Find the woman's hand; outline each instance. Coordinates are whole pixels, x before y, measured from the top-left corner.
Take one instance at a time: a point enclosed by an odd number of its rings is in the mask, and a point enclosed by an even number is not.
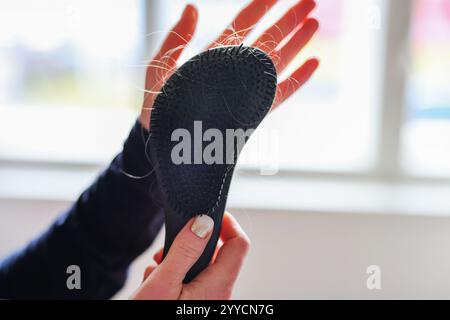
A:
[[[132,299],[148,299],[163,300],[167,299],[198,300],[212,299],[217,300],[230,299],[233,287],[249,248],[249,240],[237,222],[229,213],[225,213],[222,224],[220,238],[223,243],[218,249],[210,265],[188,284],[183,284],[183,279],[189,270],[202,254],[210,238],[214,223],[210,217],[205,215],[191,219],[176,237],[166,257],[162,262],[162,249],[157,253],[154,258],[158,265],[148,267],[145,272],[144,280],[141,286],[132,297]]]
[[[263,32],[251,46],[259,48],[269,54],[275,63],[279,75],[304,47],[309,41],[317,30],[319,25],[317,20],[308,17],[309,13],[315,8],[315,0],[301,0],[287,11],[285,15],[272,26]],[[150,117],[153,104],[156,97],[165,82],[177,68],[177,61],[185,47],[191,40],[196,28],[198,16],[197,9],[192,5],[187,5],[179,21],[168,35],[159,51],[149,64],[147,69],[144,100],[140,118],[140,122],[144,128],[149,129]],[[231,24],[209,47],[210,48],[221,45],[236,45],[241,43],[276,2],[276,0],[254,0],[240,12]],[[279,82],[272,110],[277,107],[301,87],[312,75],[317,68],[319,63],[317,59],[313,58],[308,60],[290,75],[286,80]],[[288,41],[283,41],[289,36],[291,36]]]

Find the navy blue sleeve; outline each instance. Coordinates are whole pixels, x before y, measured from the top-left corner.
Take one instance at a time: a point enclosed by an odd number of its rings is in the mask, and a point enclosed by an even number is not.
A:
[[[156,188],[154,175],[150,174],[152,167],[145,150],[146,133],[137,121],[124,145],[123,150],[89,188],[83,193],[72,207],[50,226],[48,230],[23,249],[4,260],[0,266],[0,298],[13,299],[106,299],[111,297],[124,285],[130,263],[150,246],[162,226],[164,218]],[[67,268],[73,265],[80,267],[81,290],[67,288],[67,280],[71,274],[67,272]],[[131,178],[130,175],[145,177],[140,179]]]

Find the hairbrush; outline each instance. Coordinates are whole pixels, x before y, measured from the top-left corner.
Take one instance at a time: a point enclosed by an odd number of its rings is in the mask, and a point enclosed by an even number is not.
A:
[[[189,282],[208,265],[213,255],[218,241],[229,189],[239,152],[245,143],[270,110],[274,99],[277,85],[277,76],[275,67],[269,56],[259,49],[240,45],[214,48],[195,56],[181,66],[166,82],[154,102],[150,123],[149,149],[162,199],[165,215],[165,243],[163,256],[165,257],[176,235],[191,218],[200,214],[209,215],[215,222],[213,231],[204,252],[186,276],[185,282]]]

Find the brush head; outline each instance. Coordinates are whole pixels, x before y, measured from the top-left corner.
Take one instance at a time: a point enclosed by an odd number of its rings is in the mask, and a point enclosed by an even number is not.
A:
[[[238,157],[238,139],[231,138],[230,132],[241,132],[249,133],[259,125],[271,108],[276,91],[277,81],[276,69],[271,59],[262,51],[255,48],[240,46],[215,48],[195,56],[183,65],[168,79],[154,103],[150,125],[150,146],[151,156],[154,162],[158,183],[162,193],[166,215],[166,252],[173,239],[167,239],[173,237],[190,218],[199,214],[208,214],[215,220],[215,230],[211,239],[212,252],[218,239],[218,234],[234,167]],[[183,163],[174,160],[174,156],[184,159]],[[207,159],[208,155],[213,157],[214,163]],[[248,140],[248,134],[243,138]],[[215,143],[215,148],[210,144]]]

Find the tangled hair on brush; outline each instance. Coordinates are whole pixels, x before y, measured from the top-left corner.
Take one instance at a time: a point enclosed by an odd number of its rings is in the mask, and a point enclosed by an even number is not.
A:
[[[178,67],[172,57],[173,53],[184,49],[190,42],[179,34],[172,30],[168,33],[174,33],[178,38],[182,40],[183,44],[169,50],[157,60],[147,60],[141,65],[137,67],[144,67],[148,69],[153,69],[157,78],[155,86],[149,90],[141,89],[146,94],[158,95],[162,92],[156,88],[162,88],[171,75],[179,73]],[[219,42],[214,41],[209,49],[216,49],[224,47],[237,46],[243,47],[244,43],[244,35],[254,29],[256,25],[253,25],[245,29],[236,29],[234,25],[230,25],[227,30],[229,34]],[[264,52],[273,60],[275,66],[280,58],[277,48],[270,50],[266,50],[269,46],[272,47],[276,42],[272,35],[268,33],[261,34],[268,40],[255,44],[255,48]],[[134,179],[143,179],[152,175],[155,169],[153,169],[143,175],[139,176],[135,174],[123,171],[121,172],[128,177]],[[142,136],[145,143],[145,148],[144,152],[148,159],[148,145],[150,137],[143,133]],[[274,104],[277,105],[282,96],[277,86],[276,89],[276,94],[274,98]],[[285,35],[279,27],[275,26],[282,38],[289,38],[289,35]],[[166,31],[160,31],[147,34],[147,38],[158,33],[166,33]],[[289,82],[297,82],[296,78],[289,77],[285,79]],[[142,108],[153,111],[154,105]],[[295,18],[295,24],[297,24],[297,18]],[[149,158],[149,165],[151,162]]]

